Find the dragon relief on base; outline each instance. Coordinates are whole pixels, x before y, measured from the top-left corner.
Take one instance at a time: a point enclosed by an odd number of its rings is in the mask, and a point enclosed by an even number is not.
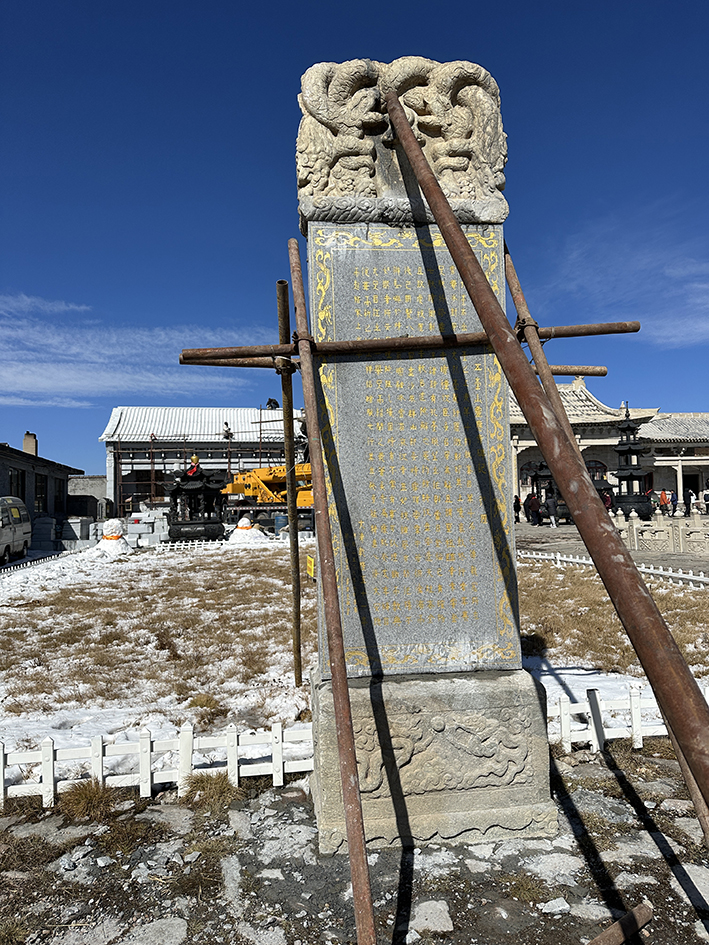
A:
[[[390,717],[390,740],[403,793],[407,795],[441,791],[458,791],[516,785],[533,779],[528,733],[531,723],[526,711],[501,710],[498,718],[491,718],[478,713],[450,713],[425,717],[420,707],[412,707],[408,713]],[[375,719],[360,720],[353,720],[360,784],[363,795],[374,798],[390,795],[389,779]]]

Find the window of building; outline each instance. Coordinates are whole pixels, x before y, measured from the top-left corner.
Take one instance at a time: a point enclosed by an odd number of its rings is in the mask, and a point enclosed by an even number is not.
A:
[[[608,467],[600,461],[596,460],[587,460],[586,464],[591,480],[603,480],[606,476]]]
[[[9,494],[24,501],[25,499],[26,477],[25,470],[21,470],[9,468]]]
[[[35,500],[34,507],[35,513],[47,512],[47,500],[48,476],[41,474],[35,474]]]
[[[66,484],[64,480],[55,478],[54,483],[54,514],[64,514],[65,510],[65,506]]]

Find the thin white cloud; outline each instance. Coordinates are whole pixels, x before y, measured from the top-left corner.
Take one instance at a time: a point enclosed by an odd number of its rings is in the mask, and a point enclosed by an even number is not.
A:
[[[13,295],[0,294],[0,315],[11,316],[31,313],[52,314],[61,314],[71,312],[86,312],[91,311],[91,306],[59,301],[48,300],[35,296],[28,296],[21,293]]]
[[[57,364],[50,362],[35,361],[31,363],[20,363],[0,364],[0,389],[7,391],[28,392],[34,395],[50,395],[103,397],[124,392],[163,393],[168,397],[206,388],[217,391],[231,389],[236,381],[222,372],[205,368],[198,374],[185,368],[172,370],[149,370],[117,364],[110,371],[97,364],[75,364],[68,368],[66,364]],[[208,379],[203,376],[209,370],[218,375]]]
[[[94,406],[90,401],[81,401],[69,398],[53,397],[42,398],[38,397],[32,399],[28,398],[9,395],[0,395],[0,406],[13,407],[53,407],[76,408],[86,408]]]
[[[0,369],[0,390],[4,391],[4,405],[56,405],[87,406],[92,398],[113,396],[124,399],[142,394],[175,397],[197,392],[226,392],[246,383],[243,376],[230,369],[200,368],[179,365],[178,358],[182,348],[220,346],[253,343],[266,339],[265,329],[256,329],[229,334],[196,324],[168,327],[117,327],[85,316],[91,307],[19,294],[0,296],[0,349],[3,353]]]
[[[645,340],[667,347],[680,348],[709,342],[709,245],[686,237],[686,214],[659,204],[634,214],[615,214],[589,222],[567,238],[558,249],[558,258],[550,277],[534,286],[531,295],[542,320],[552,317],[558,321],[560,311],[565,322],[640,320]]]

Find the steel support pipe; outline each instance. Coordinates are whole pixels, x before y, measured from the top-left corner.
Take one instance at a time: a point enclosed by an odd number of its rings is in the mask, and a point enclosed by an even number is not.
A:
[[[577,452],[581,455],[574,433],[563,406],[560,395],[551,370],[546,358],[538,332],[538,325],[531,316],[510,255],[505,243],[504,251],[506,279],[518,316],[516,330],[523,333],[524,338],[527,343],[538,375],[558,420]]]
[[[555,376],[592,376],[603,377],[607,376],[608,370],[606,366],[575,365],[548,365],[549,371]]]
[[[322,354],[335,355],[345,355],[350,353],[385,352],[392,350],[430,349],[488,344],[489,340],[485,332],[430,336],[402,336],[390,338],[320,342],[312,348]],[[260,364],[233,364],[231,359],[271,359],[297,355],[297,344],[280,344],[217,348],[183,349],[179,359],[181,364],[217,363],[228,359],[224,366],[267,366]],[[640,323],[636,321],[580,325],[556,326],[537,329],[541,339],[580,337],[619,333],[632,333],[640,330]]]
[[[339,759],[358,945],[376,945],[373,908],[350,703],[332,536],[330,525],[315,383],[315,371],[309,336],[299,249],[297,239],[291,239],[288,244],[297,331],[302,340],[298,342],[310,456],[322,596],[328,644]]]
[[[637,941],[636,934],[653,919],[653,908],[650,902],[643,902],[610,926],[587,944],[590,945],[622,945],[632,939]]]
[[[178,362],[183,365],[189,365],[223,367],[256,368],[279,369],[279,362],[283,361],[286,356],[277,358],[273,357],[259,357],[229,358],[214,357],[207,360],[186,358],[182,354]],[[294,347],[289,345],[289,348]]]
[[[581,458],[558,419],[498,302],[415,137],[396,94],[390,91],[385,97],[390,119],[397,136],[399,159],[408,161],[424,194],[500,363],[533,434],[556,481],[650,682],[662,709],[666,714],[705,799],[709,799],[709,709],[700,690],[596,491]]]
[[[294,367],[290,361],[279,359],[278,369],[281,375],[284,432],[284,448],[286,472],[287,512],[288,517],[292,594],[292,642],[295,686],[300,688],[302,683],[301,636],[301,591],[297,501],[295,469],[295,433],[294,429],[292,375]],[[280,343],[287,343],[290,337],[290,321],[288,283],[284,280],[277,280],[277,307]]]
[[[598,323],[562,326],[554,326],[547,328],[539,328],[539,336],[544,339],[580,337],[626,333],[635,333],[640,331],[640,321],[626,321],[624,322]]]
[[[207,360],[200,360],[180,359],[180,364],[192,364],[200,366],[251,368],[279,369],[279,363],[284,358],[258,357],[251,358],[211,358]],[[607,368],[600,366],[578,365],[550,365],[551,372],[556,376],[607,376]],[[405,347],[416,350],[421,346],[416,344],[416,339],[406,339],[410,343]],[[299,368],[299,361],[296,357],[289,360],[294,367]],[[392,350],[383,347],[375,350]]]

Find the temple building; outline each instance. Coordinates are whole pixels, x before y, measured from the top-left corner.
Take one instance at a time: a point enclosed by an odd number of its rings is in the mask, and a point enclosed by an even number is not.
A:
[[[709,413],[661,413],[658,408],[639,408],[630,406],[627,412],[631,420],[638,425],[637,439],[643,448],[641,456],[644,479],[641,491],[675,490],[681,499],[684,488],[689,487],[699,499],[709,488]],[[581,452],[593,479],[606,479],[611,486],[618,488],[619,453],[617,449],[626,416],[626,404],[616,409],[605,405],[587,389],[583,378],[577,377],[570,383],[558,384],[558,389]],[[514,492],[522,497],[531,490],[531,478],[542,460],[542,456],[517,402],[511,396],[510,409],[511,436],[516,458]]]
[[[272,403],[266,408],[210,407],[115,407],[100,440],[106,443],[107,480],[106,495],[122,515],[132,495],[143,501],[164,501],[164,477],[187,466],[192,455],[197,454],[205,470],[224,469],[230,474],[245,469],[283,463],[283,411]],[[709,488],[709,413],[660,413],[658,408],[628,407],[629,418],[638,426],[637,439],[642,446],[643,491],[675,490],[681,499],[684,487],[689,487],[700,500]],[[597,400],[580,377],[557,387],[591,477],[617,487],[618,445],[626,415],[626,404],[614,409]],[[531,479],[543,458],[517,402],[510,396],[511,439],[515,456],[513,492],[523,498],[531,488]]]
[[[700,498],[709,490],[709,413],[675,413],[671,414],[658,414],[648,423],[640,427],[638,438],[648,446],[648,454],[644,461],[653,468],[653,486],[654,490],[675,489],[681,501],[684,489],[688,488]]]

